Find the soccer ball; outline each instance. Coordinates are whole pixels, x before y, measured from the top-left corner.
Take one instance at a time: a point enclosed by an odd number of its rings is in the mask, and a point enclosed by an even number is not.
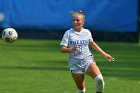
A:
[[[18,35],[15,29],[11,28],[7,28],[3,30],[2,35],[2,39],[7,42],[10,43],[12,43],[16,41],[18,37]]]

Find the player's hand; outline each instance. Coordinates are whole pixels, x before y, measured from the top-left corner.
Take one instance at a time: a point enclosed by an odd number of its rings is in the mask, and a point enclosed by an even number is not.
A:
[[[75,46],[71,48],[71,52],[72,52],[76,53],[78,49],[78,46]]]
[[[111,62],[116,60],[113,58],[113,57],[106,53],[105,55],[104,55],[107,60]]]

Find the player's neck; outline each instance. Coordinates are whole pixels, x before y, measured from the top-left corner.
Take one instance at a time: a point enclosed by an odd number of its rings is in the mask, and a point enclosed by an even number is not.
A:
[[[82,30],[82,28],[75,28],[73,29],[77,32],[81,32]]]

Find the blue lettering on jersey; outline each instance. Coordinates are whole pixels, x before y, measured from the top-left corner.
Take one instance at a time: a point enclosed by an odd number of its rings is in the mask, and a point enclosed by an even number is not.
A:
[[[68,42],[71,44],[69,45],[84,45],[88,43],[88,40],[76,40]]]

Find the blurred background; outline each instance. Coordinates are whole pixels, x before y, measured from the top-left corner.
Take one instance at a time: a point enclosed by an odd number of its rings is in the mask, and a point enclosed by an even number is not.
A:
[[[1,34],[4,28],[10,27],[14,28],[18,33],[18,40],[13,43],[7,43],[0,39],[0,93],[76,93],[76,87],[70,75],[67,61],[68,55],[64,53],[60,53],[60,42],[65,31],[72,27],[72,19],[70,11],[77,11],[82,10],[86,17],[86,21],[84,27],[90,30],[92,34],[94,39],[103,50],[110,54],[115,58],[115,62],[109,62],[101,55],[97,51],[91,50],[102,73],[104,77],[106,85],[104,93],[140,93],[140,74],[138,74],[140,71],[140,56],[139,29],[140,25],[138,19],[139,21],[139,4],[138,0],[0,0],[0,32]],[[92,93],[96,90],[95,83],[91,77],[86,77],[86,83],[87,93]]]
[[[65,31],[71,28],[72,26],[72,20],[71,16],[70,11],[77,11],[82,10],[86,16],[86,21],[84,27],[90,30],[93,34],[93,36],[94,40],[99,41],[114,41],[119,42],[117,41],[128,42],[139,42],[138,20],[138,0],[85,0],[68,0],[70,1],[64,0],[0,0],[0,30],[1,32],[4,28],[11,27],[16,29],[19,35],[19,38],[24,39],[61,39]]]

